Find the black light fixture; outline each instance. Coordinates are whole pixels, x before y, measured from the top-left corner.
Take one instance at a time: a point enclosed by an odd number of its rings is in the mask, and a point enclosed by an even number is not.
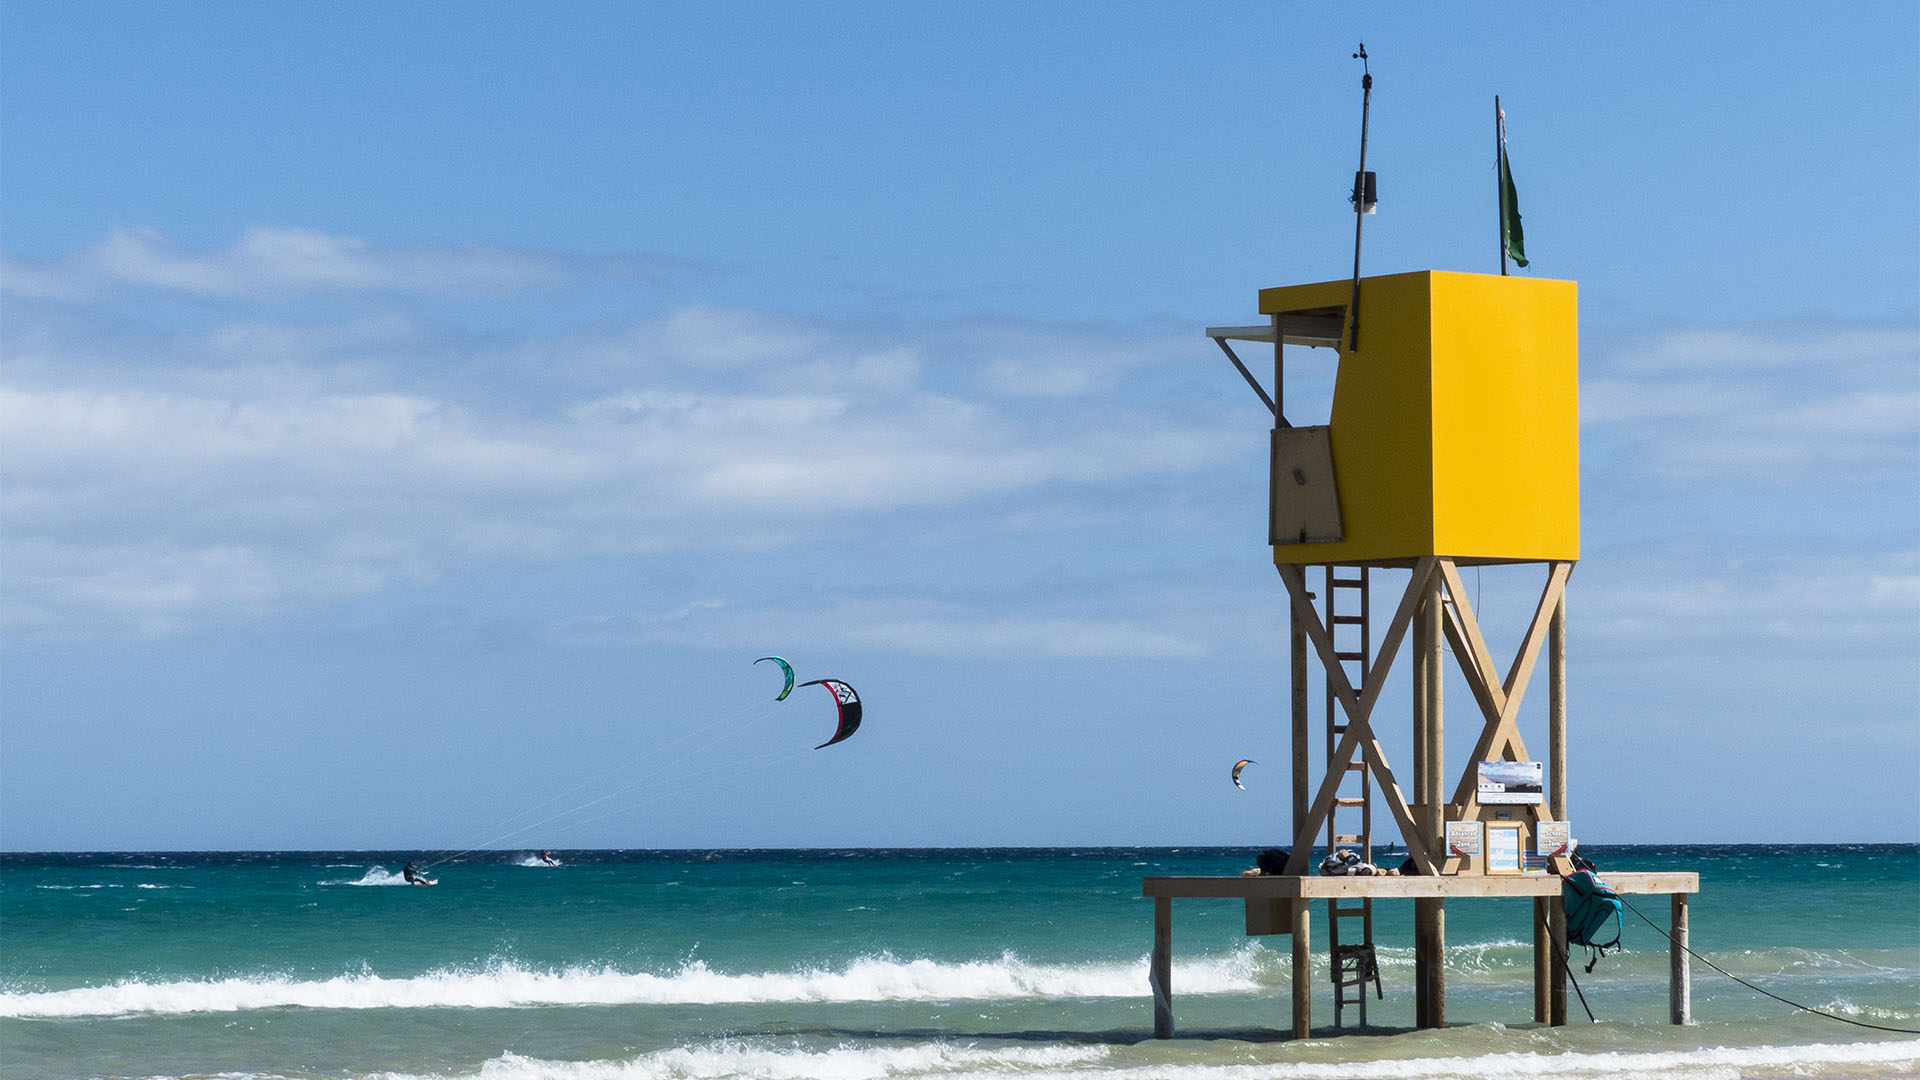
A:
[[[1356,173],[1354,188],[1349,201],[1358,205],[1361,213],[1376,214],[1377,194],[1375,173],[1370,171]]]

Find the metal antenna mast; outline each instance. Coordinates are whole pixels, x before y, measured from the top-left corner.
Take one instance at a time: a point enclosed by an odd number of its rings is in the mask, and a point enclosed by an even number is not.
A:
[[[1356,215],[1353,280],[1348,315],[1349,328],[1348,351],[1357,351],[1358,346],[1362,227],[1365,215],[1372,212],[1375,205],[1373,178],[1366,170],[1367,138],[1371,88],[1372,84],[1367,52],[1362,41],[1353,57],[1363,61],[1363,108],[1359,167],[1356,173],[1352,198]]]

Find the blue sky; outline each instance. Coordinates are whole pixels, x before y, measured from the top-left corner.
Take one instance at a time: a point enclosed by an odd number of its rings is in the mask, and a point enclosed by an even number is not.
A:
[[[1534,274],[1580,282],[1584,556],[1570,587],[1573,832],[1589,842],[1920,840],[1920,19],[1910,4],[1851,4],[1844,19],[1798,6],[1619,5],[1592,11],[1252,5],[390,5],[157,7],[0,3],[0,846],[11,849],[1281,843],[1287,828],[1283,595],[1263,545],[1265,412],[1199,330],[1254,319],[1257,289],[1348,273],[1361,39],[1376,75],[1369,154],[1382,205],[1367,224],[1366,271],[1495,271],[1491,97],[1502,95]],[[776,705],[765,653],[861,688],[867,726],[828,751],[833,704],[817,686]],[[1475,575],[1497,650],[1512,648],[1537,571]],[[1450,689],[1449,756],[1461,761],[1479,726],[1459,680]],[[1406,761],[1404,671],[1382,705],[1389,759]],[[1532,701],[1522,731],[1544,749],[1542,703]]]

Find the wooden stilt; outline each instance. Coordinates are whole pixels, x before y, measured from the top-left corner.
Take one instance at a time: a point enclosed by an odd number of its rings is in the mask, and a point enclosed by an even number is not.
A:
[[[1163,1039],[1172,1038],[1174,1028],[1170,983],[1172,952],[1171,934],[1172,922],[1170,897],[1155,897],[1154,934],[1150,964],[1149,979],[1153,1001],[1155,1038]]]
[[[1412,785],[1415,799],[1423,805],[1417,822],[1423,831],[1428,830],[1431,808],[1428,804],[1431,783],[1427,732],[1429,720],[1427,686],[1431,677],[1430,668],[1433,661],[1433,646],[1427,598],[1423,598],[1422,606],[1414,619],[1411,663],[1412,701]],[[1416,1027],[1425,1027],[1428,1008],[1428,981],[1425,975],[1430,961],[1427,950],[1428,941],[1419,928],[1420,901],[1416,901],[1414,1008]],[[1436,849],[1436,862],[1444,864],[1446,858],[1443,847]]]
[[[1564,1026],[1567,1022],[1567,940],[1564,902],[1560,896],[1549,896],[1550,952],[1549,1023],[1554,1026]]]
[[[1567,821],[1566,691],[1566,601],[1564,590],[1556,601],[1551,618],[1548,645],[1549,687],[1549,733],[1550,809],[1553,820]]]
[[[1534,1022],[1539,1023],[1548,1023],[1550,1014],[1550,966],[1551,944],[1548,926],[1548,897],[1535,897],[1532,902],[1533,926]]]
[[[1309,914],[1311,905],[1304,901],[1293,904],[1292,935],[1292,1032],[1295,1038],[1305,1039],[1311,1036],[1311,959]]]
[[[1415,900],[1416,981],[1424,993],[1420,995],[1417,1025],[1424,1028],[1445,1027],[1444,901],[1437,898],[1423,898]]]
[[[1442,694],[1444,671],[1442,612],[1445,585],[1441,575],[1435,575],[1427,588],[1419,619],[1425,656],[1414,690],[1422,703],[1423,729],[1416,737],[1423,743],[1423,773],[1418,790],[1425,812],[1421,825],[1431,850],[1441,854],[1436,861],[1445,863],[1445,819],[1444,706]],[[1445,1027],[1445,972],[1444,901],[1436,898],[1415,902],[1415,930],[1417,950],[1416,979],[1422,991],[1418,1003],[1421,1027]]]
[[[1428,1027],[1428,982],[1426,975],[1430,961],[1428,954],[1429,941],[1421,931],[1422,900],[1415,900],[1414,972],[1414,1019],[1416,1027],[1423,1028]]]
[[[1691,1004],[1688,944],[1688,896],[1683,893],[1673,893],[1671,897],[1670,996],[1670,1019],[1674,1025],[1689,1025],[1691,1021]]]
[[[1423,688],[1425,723],[1425,787],[1420,790],[1420,798],[1427,808],[1426,837],[1432,850],[1445,855],[1445,816],[1444,709],[1443,697],[1445,658],[1443,653],[1442,614],[1445,583],[1437,575],[1429,588],[1421,621],[1428,653]]]

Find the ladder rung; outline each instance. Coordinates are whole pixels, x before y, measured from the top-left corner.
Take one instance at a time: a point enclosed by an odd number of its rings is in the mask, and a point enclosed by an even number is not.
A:
[[[1333,615],[1328,622],[1338,625],[1364,625],[1368,621],[1365,616],[1353,615]]]
[[[1337,797],[1334,804],[1339,807],[1357,807],[1364,806],[1367,800],[1362,797]]]
[[[1365,762],[1349,762],[1346,770],[1351,772],[1356,771],[1365,772],[1368,767]]]

